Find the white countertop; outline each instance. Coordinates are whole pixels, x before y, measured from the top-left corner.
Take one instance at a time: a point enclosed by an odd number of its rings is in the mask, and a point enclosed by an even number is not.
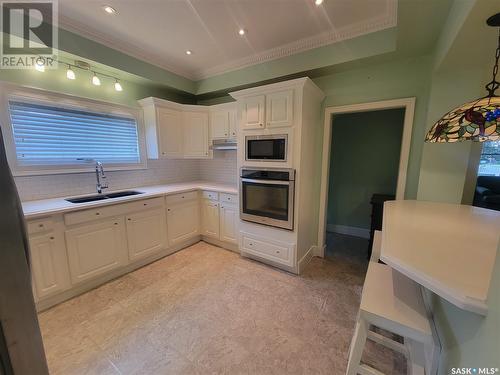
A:
[[[133,190],[142,192],[142,194],[124,197],[77,204],[66,201],[66,197],[62,197],[22,202],[23,211],[26,219],[30,219],[43,216],[85,209],[95,207],[109,205],[159,196],[172,194],[196,190],[210,190],[223,193],[238,194],[238,190],[236,186],[203,181],[190,182],[132,188],[119,190]],[[113,192],[115,191],[106,191],[104,194]]]
[[[487,311],[487,297],[500,238],[500,212],[470,206],[407,200],[385,202],[384,208],[381,259],[390,266],[462,309],[485,315]]]

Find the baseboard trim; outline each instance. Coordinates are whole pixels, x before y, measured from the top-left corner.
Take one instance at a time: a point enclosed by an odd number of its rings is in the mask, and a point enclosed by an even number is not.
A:
[[[318,247],[314,245],[312,245],[309,249],[299,261],[298,264],[298,274],[300,275],[305,268],[309,263],[313,257],[315,253],[315,249]]]
[[[350,226],[330,224],[328,224],[327,227],[327,232],[331,232],[336,233],[348,235],[361,238],[368,239],[370,238],[370,230],[368,229]]]

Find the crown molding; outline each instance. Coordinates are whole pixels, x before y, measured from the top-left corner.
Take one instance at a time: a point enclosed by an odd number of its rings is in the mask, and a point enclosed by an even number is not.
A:
[[[195,79],[199,80],[262,63],[286,57],[309,50],[325,46],[371,33],[394,27],[397,25],[397,0],[387,0],[387,10],[385,15],[373,19],[367,22],[353,24],[337,30],[326,32],[310,37],[302,39],[249,56],[210,68],[198,70],[194,74]]]
[[[68,31],[73,32],[103,45],[188,79],[196,81],[259,64],[279,59],[310,50],[375,32],[397,26],[397,0],[387,0],[386,13],[367,22],[356,23],[343,28],[322,33],[311,37],[305,38],[258,53],[209,68],[193,71],[167,63],[165,59],[138,46],[108,37],[93,31],[87,26],[59,14],[59,26]]]

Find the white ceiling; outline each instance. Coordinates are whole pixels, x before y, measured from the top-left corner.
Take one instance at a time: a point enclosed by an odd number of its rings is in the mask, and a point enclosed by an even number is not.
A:
[[[59,22],[62,27],[128,54],[192,79],[199,79],[282,57],[395,26],[397,21],[397,0],[324,0],[322,5],[316,6],[312,0],[59,0]],[[116,8],[117,14],[108,16],[101,8],[105,4]],[[238,35],[240,27],[247,31],[244,37]],[[188,49],[194,53],[189,56],[184,53]]]

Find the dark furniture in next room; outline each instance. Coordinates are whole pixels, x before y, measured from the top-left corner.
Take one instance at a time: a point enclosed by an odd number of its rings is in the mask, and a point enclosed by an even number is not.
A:
[[[383,212],[383,206],[386,201],[395,199],[395,195],[379,194],[373,194],[370,202],[372,206],[370,236],[368,248],[368,259],[370,259],[374,237],[375,230],[382,230]]]
[[[475,192],[473,205],[479,207],[500,211],[500,176],[479,176],[477,179],[477,183]]]

